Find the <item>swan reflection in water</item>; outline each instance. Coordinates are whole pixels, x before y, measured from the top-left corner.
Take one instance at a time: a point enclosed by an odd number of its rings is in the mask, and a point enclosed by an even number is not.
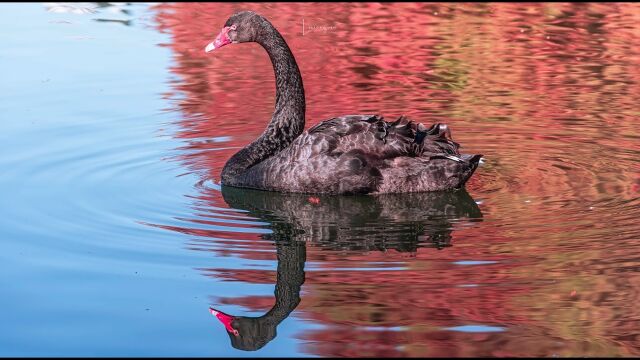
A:
[[[259,350],[276,337],[277,326],[300,304],[300,289],[305,280],[306,245],[318,247],[328,250],[344,250],[361,252],[395,250],[401,252],[415,252],[420,247],[430,247],[442,249],[451,245],[452,224],[457,221],[481,221],[483,215],[476,203],[464,189],[453,192],[438,192],[378,195],[374,196],[312,196],[301,194],[289,194],[224,187],[221,189],[224,200],[230,207],[248,211],[248,215],[270,222],[272,233],[260,235],[263,239],[274,242],[277,253],[277,278],[275,288],[275,303],[269,311],[258,317],[232,316],[210,307],[211,313],[223,323],[234,348],[249,351]]]

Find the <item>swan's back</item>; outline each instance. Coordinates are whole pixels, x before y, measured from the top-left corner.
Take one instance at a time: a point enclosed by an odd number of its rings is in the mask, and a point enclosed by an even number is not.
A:
[[[456,189],[462,187],[477,168],[481,155],[460,155],[458,144],[452,140],[449,128],[443,124],[436,124],[428,128],[403,116],[392,122],[386,122],[380,115],[347,115],[326,120],[314,126],[294,140],[287,148],[251,167],[236,179],[238,183],[231,185],[277,191],[315,193],[346,194],[362,193],[367,194],[434,191]]]

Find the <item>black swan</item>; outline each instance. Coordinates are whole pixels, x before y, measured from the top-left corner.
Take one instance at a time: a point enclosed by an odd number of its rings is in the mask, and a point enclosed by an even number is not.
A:
[[[251,11],[244,11],[232,15],[214,41],[206,46],[205,51],[209,52],[231,43],[257,42],[266,50],[274,67],[276,82],[276,103],[272,119],[261,136],[232,156],[222,169],[221,184],[229,186],[296,193],[355,194],[370,194],[420,192],[457,189],[462,187],[475,171],[482,155],[461,155],[458,150],[459,144],[452,140],[450,131],[445,124],[435,124],[428,128],[421,123],[416,123],[403,116],[392,122],[388,122],[378,115],[345,115],[324,121],[303,132],[305,123],[305,97],[302,79],[296,61],[283,37],[267,19]]]
[[[354,251],[358,253],[394,250],[401,252],[414,253],[421,247],[435,248],[439,250],[452,246],[453,222],[462,220],[480,222],[483,218],[482,212],[471,196],[463,189],[453,192],[430,192],[399,194],[383,194],[376,196],[330,196],[318,195],[316,202],[310,195],[270,192],[223,186],[221,190],[224,201],[232,208],[248,211],[247,215],[270,223],[272,233],[260,235],[263,239],[275,243],[277,258],[277,274],[274,294],[275,302],[271,309],[261,316],[234,316],[213,308],[208,309],[224,326],[234,348],[249,351],[259,350],[276,337],[278,325],[293,312],[301,301],[300,292],[305,279],[306,245],[310,244],[335,251]]]

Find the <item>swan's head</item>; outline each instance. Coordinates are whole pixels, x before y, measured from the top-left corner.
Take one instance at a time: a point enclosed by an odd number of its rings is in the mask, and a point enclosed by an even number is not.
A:
[[[226,22],[223,28],[217,36],[214,41],[210,43],[206,46],[205,51],[209,52],[231,43],[253,42],[257,40],[257,36],[261,27],[266,20],[261,16],[254,12],[250,11],[242,11],[231,16]]]
[[[278,322],[270,321],[264,317],[253,317],[231,316],[210,307],[208,311],[213,315],[224,325],[233,347],[237,349],[248,351],[254,351],[261,348],[276,337],[276,329]]]

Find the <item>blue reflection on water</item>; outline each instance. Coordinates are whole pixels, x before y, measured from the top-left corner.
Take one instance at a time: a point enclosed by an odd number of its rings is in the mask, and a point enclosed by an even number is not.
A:
[[[460,260],[462,261],[457,261],[453,262],[453,264],[460,265],[481,265],[494,264],[498,262],[496,261],[488,261],[468,260]]]
[[[196,175],[186,174],[180,165],[162,160],[173,155],[180,143],[169,136],[176,113],[163,111],[168,105],[162,94],[170,90],[166,82],[172,51],[157,45],[169,41],[167,36],[147,27],[143,19],[151,17],[148,4],[126,4],[131,16],[117,15],[132,20],[130,26],[93,19],[115,17],[103,8],[93,13],[49,13],[43,4],[4,4],[0,5],[0,115],[0,240],[0,319],[0,356],[253,356],[230,346],[207,312],[211,294],[273,296],[273,286],[222,281],[203,276],[193,268],[217,267],[229,269],[240,268],[241,261],[234,257],[214,257],[209,253],[189,250],[183,235],[147,226],[143,222],[168,223],[192,211],[185,196],[198,194],[193,185],[199,180]],[[265,357],[298,353],[292,335],[301,329],[293,316],[281,329],[279,337],[260,353]],[[242,313],[242,309],[229,306],[231,312]],[[216,141],[229,141],[226,136]]]
[[[464,326],[449,327],[443,329],[446,330],[460,332],[476,333],[487,332],[502,332],[506,330],[505,328],[501,327],[492,326],[484,325],[462,325]]]

